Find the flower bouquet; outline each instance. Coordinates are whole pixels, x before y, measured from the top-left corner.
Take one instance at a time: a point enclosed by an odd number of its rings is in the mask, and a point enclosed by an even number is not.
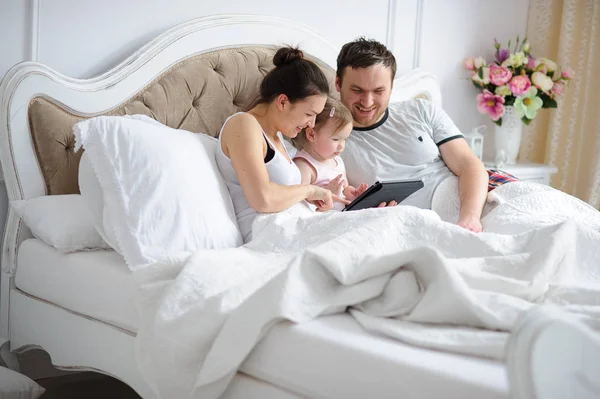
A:
[[[463,62],[466,69],[472,72],[471,80],[475,86],[481,93],[477,95],[478,109],[480,113],[488,114],[497,126],[502,126],[502,118],[505,114],[506,107],[513,106],[516,114],[524,124],[528,125],[536,116],[537,112],[540,108],[557,108],[557,99],[564,91],[566,82],[573,78],[573,72],[567,68],[562,69],[553,61],[545,57],[535,58],[530,52],[530,45],[526,39],[521,42],[518,37],[513,49],[509,39],[507,48],[502,48],[500,43],[495,40],[495,55],[492,63],[487,64],[483,57],[467,57]]]

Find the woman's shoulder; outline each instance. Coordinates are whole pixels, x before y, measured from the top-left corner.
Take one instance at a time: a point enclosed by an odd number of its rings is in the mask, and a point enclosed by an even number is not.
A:
[[[227,119],[225,126],[238,125],[244,125],[251,126],[256,127],[254,126],[261,127],[256,117],[248,112],[239,112],[232,115]]]
[[[243,131],[252,135],[253,132],[257,134],[260,133],[262,136],[262,129],[258,121],[255,116],[247,112],[239,112],[229,117],[226,121],[222,129],[221,134],[223,136],[227,136],[229,132]]]

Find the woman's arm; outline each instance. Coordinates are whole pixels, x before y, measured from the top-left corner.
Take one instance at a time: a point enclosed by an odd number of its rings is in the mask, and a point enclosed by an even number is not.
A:
[[[240,114],[230,119],[222,132],[221,140],[224,153],[231,159],[237,177],[250,206],[257,211],[263,213],[269,213],[282,211],[303,200],[315,196],[316,187],[306,184],[288,186],[280,185],[270,182],[264,162],[264,158],[266,154],[266,144],[261,127],[254,117],[248,114]]]

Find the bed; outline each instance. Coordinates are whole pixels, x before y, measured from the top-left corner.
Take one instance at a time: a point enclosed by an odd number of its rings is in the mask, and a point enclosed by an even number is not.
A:
[[[80,154],[73,151],[72,125],[78,121],[97,115],[145,114],[171,127],[216,135],[225,118],[249,104],[261,78],[270,68],[274,45],[297,42],[307,54],[321,66],[333,85],[336,50],[327,40],[309,28],[287,20],[261,16],[221,15],[192,20],[171,29],[137,51],[116,67],[96,78],[79,80],[63,76],[43,65],[29,62],[19,64],[9,71],[0,88],[1,108],[1,158],[9,199],[13,201],[52,195],[78,194],[77,176]],[[90,370],[114,376],[130,386],[144,398],[156,398],[155,394],[137,369],[134,357],[134,342],[138,324],[133,302],[135,287],[122,257],[113,251],[91,251],[62,254],[33,235],[11,208],[3,238],[0,325],[0,335],[8,338],[11,352],[16,353],[39,347],[49,353],[55,367],[67,370]],[[369,397],[417,397],[504,398],[509,394],[504,365],[496,361],[418,348],[367,332],[350,316],[342,314],[322,317],[303,324],[279,323],[257,346],[243,364],[224,396],[228,398]],[[442,96],[431,74],[416,70],[396,79],[392,102],[420,95],[439,104]],[[8,363],[15,363],[5,354]]]

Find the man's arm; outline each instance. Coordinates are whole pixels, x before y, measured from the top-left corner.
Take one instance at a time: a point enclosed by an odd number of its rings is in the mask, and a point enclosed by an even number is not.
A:
[[[460,215],[458,225],[472,231],[477,232],[482,231],[481,220],[481,214],[487,196],[488,176],[486,171],[482,163],[473,153],[464,139],[459,138],[443,143],[439,148],[442,158],[451,171],[459,177]]]

